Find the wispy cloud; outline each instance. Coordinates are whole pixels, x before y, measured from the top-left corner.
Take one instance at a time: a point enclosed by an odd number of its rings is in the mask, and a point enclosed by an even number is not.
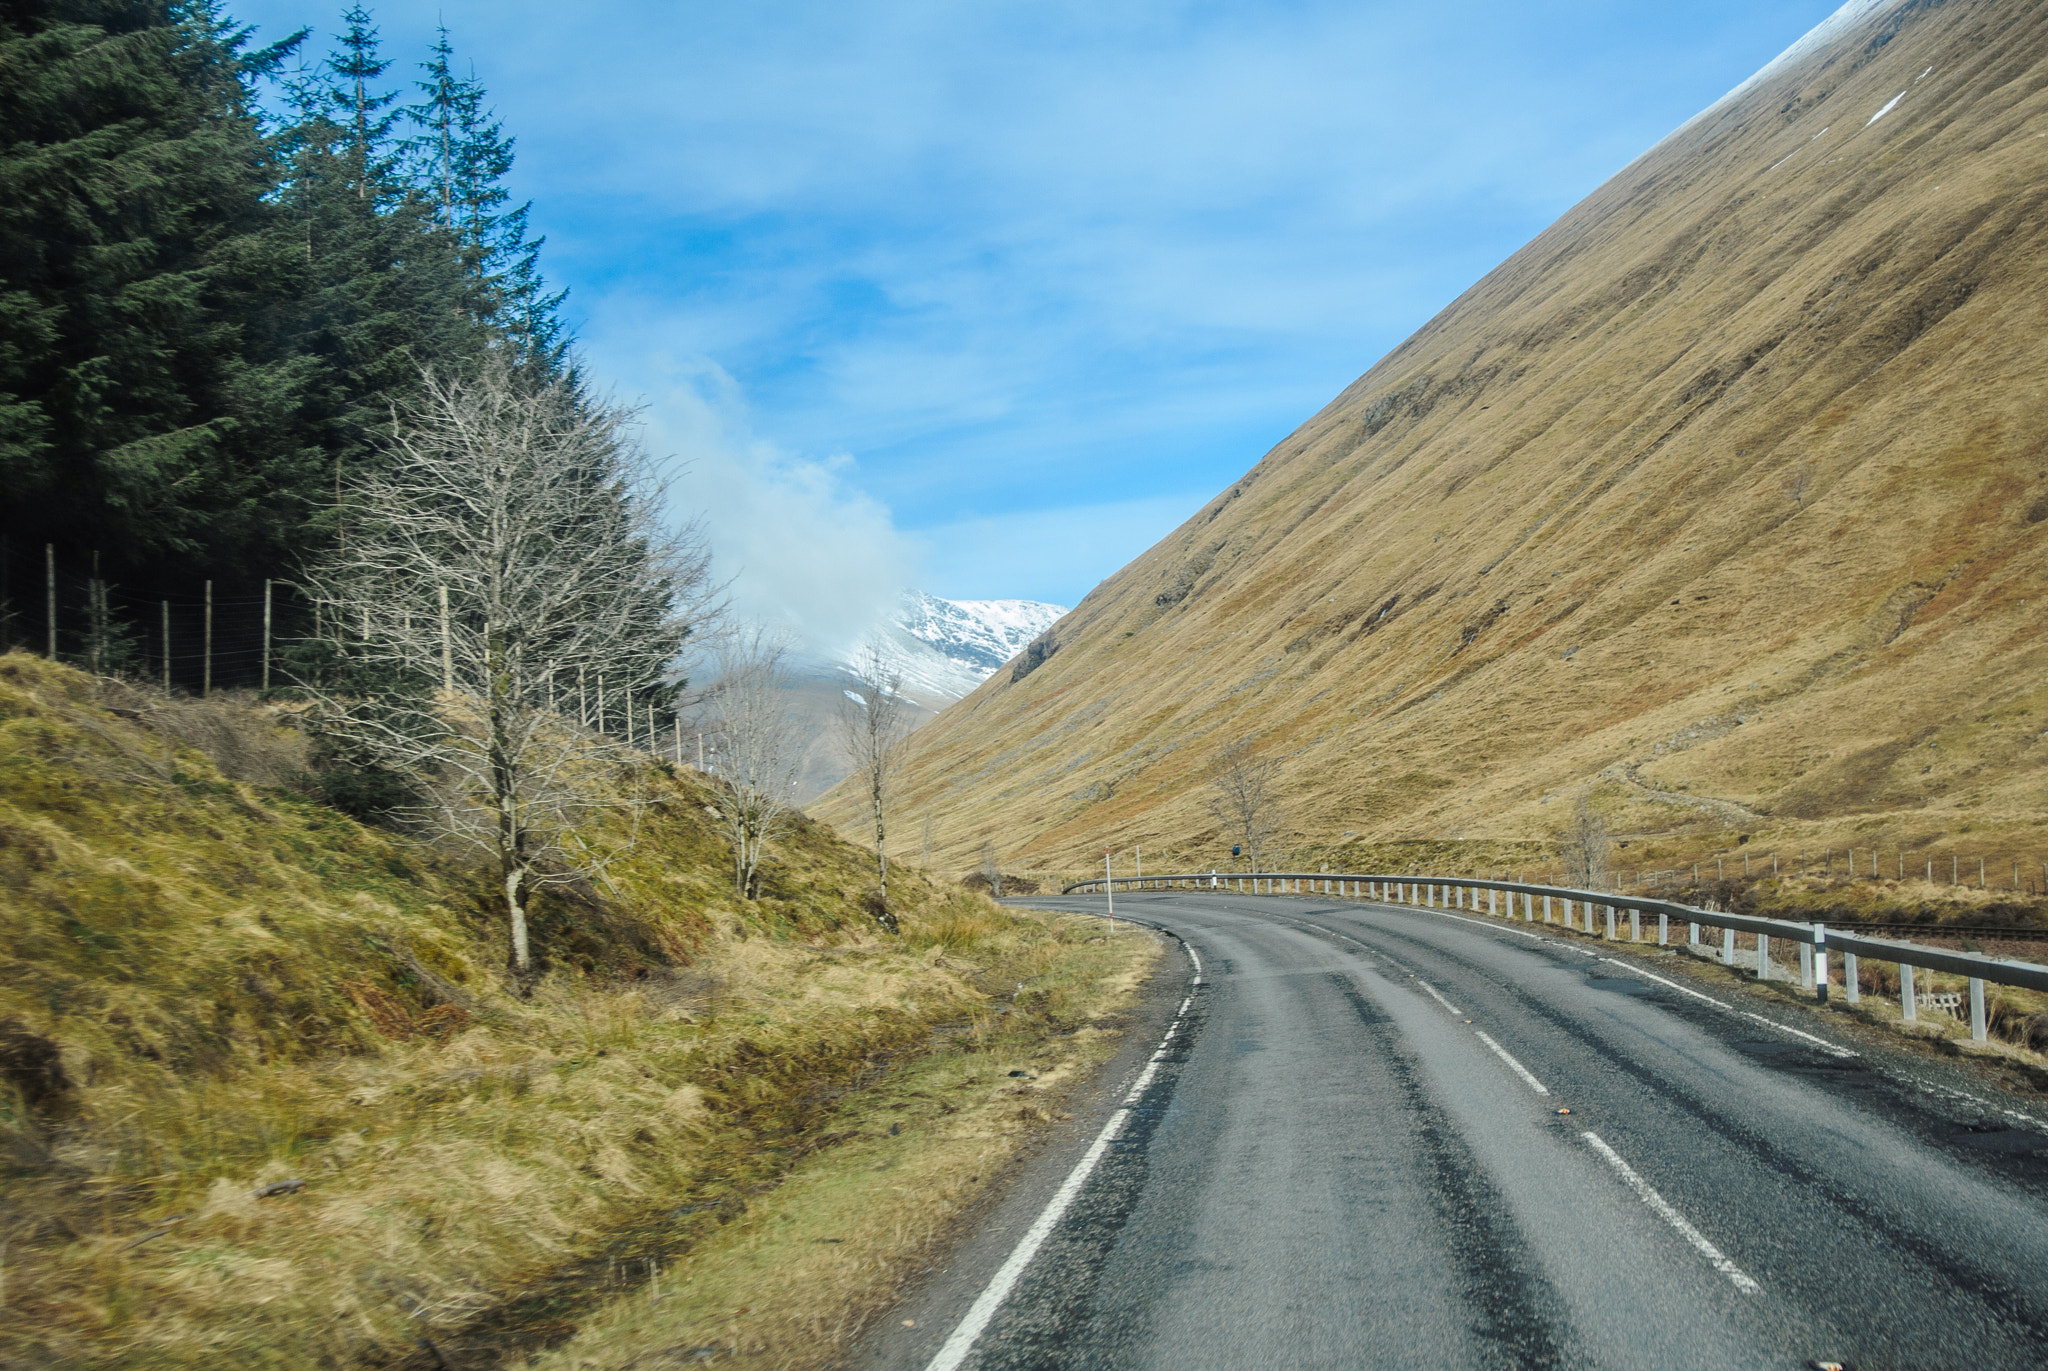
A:
[[[674,370],[651,386],[644,418],[648,446],[673,462],[671,489],[675,518],[701,518],[721,575],[732,578],[732,605],[738,616],[828,654],[856,642],[894,605],[903,588],[918,580],[918,548],[895,529],[887,509],[854,485],[855,463],[847,456],[818,461],[792,455],[751,433],[732,379],[712,367]]]

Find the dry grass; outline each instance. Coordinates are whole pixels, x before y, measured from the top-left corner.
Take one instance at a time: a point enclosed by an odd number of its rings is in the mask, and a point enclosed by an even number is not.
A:
[[[82,675],[17,654],[0,660],[0,911],[10,934],[0,970],[0,1239],[5,1255],[0,1361],[17,1366],[338,1366],[414,1355],[422,1337],[518,1351],[561,1337],[563,1312],[599,1306],[619,1265],[686,1252],[749,1213],[790,1171],[853,1130],[834,1122],[872,1088],[936,1054],[979,1063],[989,1050],[1018,1051],[1103,1013],[1145,955],[906,877],[898,887],[907,936],[883,938],[857,910],[866,889],[862,854],[807,824],[778,853],[767,899],[744,905],[725,892],[723,850],[697,820],[704,795],[681,774],[608,891],[569,892],[538,911],[550,969],[532,986],[510,984],[491,883],[408,838],[367,828],[289,794],[230,779],[182,733]],[[263,756],[287,724],[250,702],[213,703],[200,742],[233,757]],[[294,1179],[306,1184],[258,1198],[259,1188]]]
[[[1669,865],[1736,850],[1867,849],[1991,860],[1997,885],[2019,859],[2040,879],[2048,760],[2048,496],[2043,185],[2048,183],[2048,10],[2017,0],[1898,7],[1649,152],[1461,298],[1056,626],[1057,652],[1019,682],[1003,671],[913,737],[904,806],[937,815],[934,869],[965,872],[988,840],[1007,864],[1087,872],[1142,845],[1148,869],[1205,869],[1228,861],[1204,794],[1220,747],[1246,737],[1281,761],[1286,865],[1361,865],[1341,851],[1427,840],[1461,870],[1555,858],[1567,814],[1587,789],[1616,837],[1655,843]],[[1902,90],[1908,97],[1874,126],[1868,116]],[[1811,477],[1797,500],[1783,486],[1794,471]]]
[[[1031,971],[1017,1004],[1082,1026],[1053,1037],[1020,1024],[982,1018],[962,1027],[949,1049],[925,1055],[838,1111],[831,1126],[850,1135],[845,1143],[804,1160],[779,1189],[703,1244],[582,1324],[574,1338],[528,1364],[551,1371],[687,1365],[709,1348],[723,1365],[789,1368],[830,1367],[916,1270],[990,1178],[1056,1113],[1061,1092],[1114,1053],[1121,1030],[1097,1024],[1124,1002],[1158,953],[1150,935],[1128,933],[1111,944],[1096,921],[1052,915],[1028,915],[1055,939],[1026,961],[1009,960],[1003,974]],[[991,930],[975,943],[942,945],[996,957],[1011,934]]]

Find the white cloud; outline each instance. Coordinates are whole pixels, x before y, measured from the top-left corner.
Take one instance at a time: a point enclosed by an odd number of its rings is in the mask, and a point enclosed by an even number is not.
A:
[[[788,453],[750,433],[743,404],[731,378],[708,362],[669,368],[665,383],[647,387],[645,419],[649,446],[657,454],[672,455],[678,467],[669,497],[678,518],[701,517],[712,543],[718,575],[731,578],[733,607],[741,619],[788,633],[817,653],[831,654],[858,641],[917,578],[917,547],[895,527],[888,509],[852,484],[854,462],[846,457],[814,459]]]

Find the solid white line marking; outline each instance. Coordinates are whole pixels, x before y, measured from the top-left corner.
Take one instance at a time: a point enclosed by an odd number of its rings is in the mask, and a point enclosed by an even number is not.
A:
[[[1413,977],[1418,985],[1452,1014],[1462,1016],[1463,1012],[1450,1002],[1432,986],[1418,977]]]
[[[1532,1073],[1484,1031],[1475,1030],[1477,1037],[1517,1074],[1538,1095],[1549,1095],[1548,1090]]]
[[[1779,1023],[1764,1016],[1747,1011],[1741,1011],[1743,1016],[1780,1032],[1808,1041],[1834,1056],[1841,1058],[1856,1057],[1858,1054],[1848,1049],[1842,1048],[1817,1036]]]
[[[1839,1046],[1821,1037],[1787,1026],[1769,1018],[1749,1011],[1742,1011],[1729,1004],[1617,958],[1601,958],[1607,963],[1685,994],[1733,1014],[1737,1014],[1777,1031],[1806,1041],[1839,1058],[1851,1058],[1860,1055],[1853,1051]]]
[[[1742,1271],[1637,1173],[1597,1134],[1587,1131],[1581,1137],[1612,1166],[1647,1205],[1685,1238],[1719,1272],[1744,1293],[1761,1293],[1759,1284]]]
[[[1089,1148],[947,1340],[927,1366],[927,1371],[954,1371],[964,1361],[979,1336],[1080,1191],[1106,1151],[1123,1130],[1134,1107],[1152,1081],[1185,1015],[1189,997],[1145,1068]],[[1192,948],[1183,944],[1197,969],[1200,962]]]
[[[1437,909],[1421,907],[1413,911],[1433,914],[1453,921],[1471,924],[1497,932],[1506,932],[1532,941],[1549,942],[1553,940],[1544,936],[1511,926],[1503,919],[1479,919],[1453,914]],[[1388,905],[1386,907],[1407,912],[1409,907]]]
[[[1985,1110],[2001,1114],[2039,1129],[2048,1128],[2044,1121],[2029,1115],[2003,1107],[1965,1092],[1926,1083],[1901,1076],[1893,1077],[1925,1093],[1934,1093],[1973,1104]]]

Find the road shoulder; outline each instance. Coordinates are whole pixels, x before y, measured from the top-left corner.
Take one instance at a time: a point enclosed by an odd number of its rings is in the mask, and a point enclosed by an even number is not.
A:
[[[995,1180],[929,1246],[899,1300],[866,1328],[843,1364],[855,1371],[913,1371],[929,1363],[1076,1165],[1149,1061],[1187,992],[1191,969],[1176,937],[1128,924],[1133,935],[1159,938],[1166,951],[1120,1025],[1124,1035],[1116,1054],[1086,1079],[1072,1082],[1056,1098],[1058,1120],[1009,1157]]]

